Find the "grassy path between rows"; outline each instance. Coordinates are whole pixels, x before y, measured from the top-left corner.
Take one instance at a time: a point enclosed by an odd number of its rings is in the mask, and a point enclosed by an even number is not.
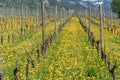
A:
[[[83,30],[81,26],[77,17],[73,17],[70,21],[64,28],[62,32],[59,36],[57,40],[51,45],[53,46],[49,48],[47,52],[47,56],[46,59],[41,60],[40,75],[42,76],[39,76],[40,80],[111,80],[111,79],[107,71],[108,71],[104,64],[100,59],[95,49],[92,48],[90,43],[89,42],[87,38],[87,35]]]

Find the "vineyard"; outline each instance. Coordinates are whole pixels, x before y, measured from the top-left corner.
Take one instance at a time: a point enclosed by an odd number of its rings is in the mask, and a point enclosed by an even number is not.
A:
[[[11,14],[4,14],[0,15],[0,80],[119,80],[120,78],[120,21],[114,18],[114,20],[110,14],[110,17],[103,15],[101,4],[97,9],[98,13],[92,11],[90,7],[86,10],[81,10],[77,12],[79,13],[74,13],[74,11],[70,9],[66,9],[62,7],[55,5],[54,9],[50,11],[45,6],[44,1],[42,1],[40,7],[36,7],[33,14],[32,13],[27,15],[27,9],[22,5],[20,15],[16,8],[16,14],[13,6],[11,9]],[[25,13],[24,15],[24,11],[26,11]]]

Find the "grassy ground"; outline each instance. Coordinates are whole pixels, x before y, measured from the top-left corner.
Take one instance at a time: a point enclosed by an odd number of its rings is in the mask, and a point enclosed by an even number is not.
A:
[[[0,64],[5,65],[7,62],[7,66],[4,70],[5,78],[5,80],[13,80],[14,76],[13,75],[13,69],[15,68],[16,64],[15,65],[16,61],[17,60],[19,64],[19,73],[18,71],[19,79],[22,80],[26,80],[26,68],[27,58],[29,58],[31,60],[35,60],[35,68],[32,68],[31,62],[30,65],[29,71],[30,71],[28,80],[111,80],[111,78],[109,74],[106,66],[102,60],[100,58],[97,53],[96,49],[92,48],[91,44],[90,43],[87,38],[87,35],[82,28],[77,17],[73,17],[70,21],[64,28],[61,34],[59,34],[57,39],[53,42],[51,47],[48,50],[45,55],[41,55],[40,58],[40,63],[38,63],[37,57],[36,46],[37,42],[41,39],[37,37],[40,37],[41,32],[39,32],[33,35],[34,37],[33,36],[30,40],[29,38],[23,42],[19,44],[15,47],[7,48],[2,56],[3,56],[5,61],[4,61]],[[12,52],[16,50],[18,52]]]

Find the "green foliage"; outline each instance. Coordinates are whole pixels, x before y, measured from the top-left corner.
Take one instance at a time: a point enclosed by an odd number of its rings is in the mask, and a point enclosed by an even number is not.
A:
[[[112,0],[112,5],[111,3],[112,7],[112,10],[118,14],[118,15],[120,19],[120,0]]]

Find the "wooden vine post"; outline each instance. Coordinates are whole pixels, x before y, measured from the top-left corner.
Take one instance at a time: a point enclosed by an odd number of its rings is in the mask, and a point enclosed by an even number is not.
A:
[[[14,28],[14,9],[12,5],[12,28]]]
[[[19,68],[19,62],[18,57],[19,59],[18,54],[18,52],[17,54],[15,50],[14,53],[16,53],[16,66],[13,71],[14,73],[14,80],[19,80],[19,74],[18,76]]]
[[[15,40],[15,36],[13,32],[12,34],[12,42],[13,44]]]
[[[105,25],[105,12],[103,12],[103,28]]]
[[[0,17],[0,21],[2,24],[2,17],[3,13],[1,13]]]
[[[8,34],[8,43],[10,43],[10,34]]]
[[[26,70],[26,79],[28,80],[29,78],[29,74],[30,70],[29,72],[30,65],[30,61],[31,60],[27,59]]]
[[[102,4],[99,4],[99,12],[100,16],[99,14],[100,20],[100,46],[102,52],[103,49],[103,24],[102,11]]]
[[[71,17],[70,16],[70,9],[68,9],[67,18]]]
[[[50,14],[50,20],[52,23],[52,18],[53,12],[52,14],[53,11],[51,9]]]
[[[36,20],[36,30],[38,27],[38,6],[35,8],[37,9]]]
[[[57,35],[57,12],[58,14],[57,9],[57,4],[55,7],[55,25],[54,29],[55,33],[55,39]]]
[[[23,11],[23,4],[21,0],[21,26],[22,32],[21,33],[23,37],[24,33],[24,26],[23,21],[24,23]]]
[[[113,17],[113,32],[115,35],[116,29],[116,25],[115,21],[116,21],[115,17]]]
[[[18,77],[18,68],[16,67],[13,72],[14,72],[14,80],[19,80]]]
[[[63,20],[63,24],[65,21],[65,10],[66,9],[62,8],[62,12],[63,16],[62,15]]]
[[[90,39],[90,33],[91,21],[91,6],[89,6],[89,23],[88,34],[88,39]]]
[[[40,62],[40,52],[39,45],[37,49],[38,58],[38,62]]]
[[[1,44],[4,45],[4,38],[5,37],[1,36]]]
[[[4,20],[6,24],[7,20],[7,8],[5,4],[4,8],[5,12],[4,11],[5,18]],[[6,28],[6,25],[5,26]]]
[[[87,21],[87,14],[88,12],[86,8],[85,13],[85,25]]]
[[[60,30],[62,30],[62,8],[60,8]]]
[[[0,73],[0,80],[4,80],[4,78],[3,73]]]
[[[41,3],[41,7],[42,13],[41,11],[42,15],[42,53],[44,54],[45,53],[44,48],[45,50],[45,15],[44,4],[44,0],[42,0]]]
[[[0,80],[4,80],[4,71],[2,70],[4,70],[2,66],[0,65]],[[0,64],[2,62],[2,57],[1,56],[2,52],[0,50]]]
[[[109,10],[109,32],[111,32],[112,22],[112,12],[113,11]]]

